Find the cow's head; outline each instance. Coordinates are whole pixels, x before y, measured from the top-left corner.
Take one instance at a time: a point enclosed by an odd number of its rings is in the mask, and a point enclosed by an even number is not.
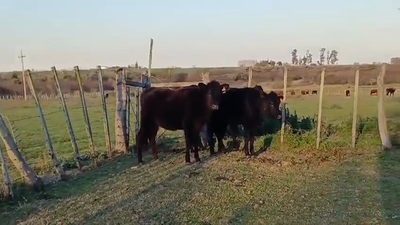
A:
[[[219,102],[221,97],[222,92],[222,88],[219,82],[215,81],[210,81],[206,86],[204,83],[200,83],[198,84],[199,88],[203,90],[207,95],[207,105],[213,110],[218,110],[219,106]]]
[[[281,99],[278,95],[278,94],[272,91],[268,94],[264,92],[261,86],[257,85],[254,88],[260,91],[261,95],[262,95],[263,109],[264,112],[263,113],[265,116],[270,117],[276,119],[281,119],[281,112],[279,108],[280,107]]]

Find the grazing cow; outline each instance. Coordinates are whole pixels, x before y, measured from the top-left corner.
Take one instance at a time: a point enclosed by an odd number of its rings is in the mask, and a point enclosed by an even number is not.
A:
[[[236,136],[238,132],[238,126],[239,124],[243,125],[245,132],[245,152],[246,156],[254,153],[254,138],[257,127],[263,124],[265,118],[268,117],[280,119],[281,113],[279,109],[280,101],[278,95],[274,92],[266,94],[260,85],[253,88],[232,88],[220,97],[221,99],[218,110],[212,112],[208,125],[208,136],[211,155],[215,154],[214,150],[215,142],[212,136],[215,134],[218,141],[218,152],[221,152],[225,148],[222,140],[225,134],[228,124],[232,131],[233,144],[236,144]]]
[[[291,95],[294,96],[296,94],[295,91],[291,91]]]
[[[377,89],[372,89],[370,92],[370,96],[377,96],[378,94],[378,93]]]
[[[301,91],[301,95],[309,95],[309,91],[303,90]]]
[[[395,88],[387,88],[386,91],[386,95],[389,96],[394,96],[394,94],[396,90]]]
[[[185,161],[188,165],[190,162],[190,149],[194,147],[194,156],[197,162],[201,162],[198,154],[199,134],[204,124],[206,124],[212,111],[218,109],[218,106],[221,94],[221,86],[219,82],[215,81],[211,81],[206,85],[200,82],[198,86],[194,85],[174,90],[166,88],[160,88],[152,87],[144,91],[141,96],[141,114],[140,129],[136,139],[138,163],[143,163],[142,152],[148,143],[150,144],[154,160],[158,158],[155,137],[160,126],[167,130],[184,130],[186,149]]]
[[[312,95],[317,95],[317,90],[312,90],[312,94],[311,92]]]
[[[346,97],[349,97],[350,95],[350,90],[346,90],[345,95],[346,93]]]

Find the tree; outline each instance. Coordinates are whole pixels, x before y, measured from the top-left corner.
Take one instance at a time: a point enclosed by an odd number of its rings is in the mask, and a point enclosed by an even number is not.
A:
[[[331,55],[329,49],[326,53],[326,62],[328,66],[330,63],[330,59]]]
[[[330,54],[329,60],[330,58],[330,63],[331,65],[335,65],[338,61],[337,55],[338,57],[338,52],[336,50],[332,50]]]
[[[326,48],[321,48],[320,51],[319,63],[317,64],[322,65],[325,63],[325,54]]]
[[[138,61],[136,61],[135,64],[135,69],[138,69],[139,68]]]
[[[278,66],[282,66],[283,65],[281,61],[278,61],[277,64]]]
[[[294,49],[291,54],[292,58],[292,64],[294,65],[298,65],[299,63],[297,52],[297,49]]]
[[[303,56],[301,60],[301,65],[307,65],[307,57],[305,56]]]
[[[312,55],[309,51],[308,49],[306,52],[306,57],[305,55],[306,59],[306,64],[308,65],[312,64]]]

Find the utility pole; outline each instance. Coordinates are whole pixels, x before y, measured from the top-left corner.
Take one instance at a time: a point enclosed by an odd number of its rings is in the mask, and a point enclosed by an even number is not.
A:
[[[27,56],[23,55],[22,50],[20,50],[20,56],[17,57],[21,59],[22,71],[23,87],[24,93],[24,97],[25,101],[27,100],[26,87],[26,83],[24,71],[24,62],[23,58]]]

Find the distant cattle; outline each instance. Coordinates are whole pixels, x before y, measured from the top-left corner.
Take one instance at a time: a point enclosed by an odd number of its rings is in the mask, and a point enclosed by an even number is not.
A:
[[[198,152],[198,146],[200,139],[199,134],[204,124],[206,124],[212,111],[217,110],[222,91],[220,83],[216,81],[211,81],[206,85],[202,83],[174,90],[163,88],[152,87],[144,91],[141,96],[141,112],[140,129],[136,139],[138,164],[143,163],[142,154],[143,149],[149,144],[151,148],[154,160],[158,158],[155,137],[160,126],[167,130],[183,130],[184,132],[186,147],[186,152],[185,159],[186,163],[190,163],[190,149],[194,148],[194,157],[198,163],[200,159]]]
[[[317,90],[312,90],[312,94],[311,92],[312,95],[317,95]]]
[[[292,91],[290,92],[293,97],[296,93],[295,92],[295,91]]]
[[[378,94],[378,93],[377,89],[372,89],[370,92],[370,96],[377,96]]]
[[[256,130],[263,122],[266,117],[270,117],[276,119],[280,119],[281,113],[279,109],[280,100],[276,92],[271,92],[268,94],[263,91],[262,87],[257,85],[255,88],[232,88],[220,97],[221,99],[218,110],[212,112],[208,125],[208,137],[211,156],[215,153],[214,151],[215,141],[213,137],[214,133],[216,135],[218,142],[218,152],[221,152],[225,148],[222,140],[225,134],[228,125],[230,126],[232,133],[233,143],[235,146],[238,129],[239,124],[243,125],[245,132],[245,154],[249,155],[254,153],[254,139]]]
[[[395,88],[387,88],[386,91],[386,95],[389,96],[394,96],[394,94],[396,90]]]
[[[345,95],[346,93],[346,97],[349,97],[350,95],[350,90],[346,90]]]
[[[302,90],[301,93],[301,95],[309,95],[309,91],[307,90]]]

